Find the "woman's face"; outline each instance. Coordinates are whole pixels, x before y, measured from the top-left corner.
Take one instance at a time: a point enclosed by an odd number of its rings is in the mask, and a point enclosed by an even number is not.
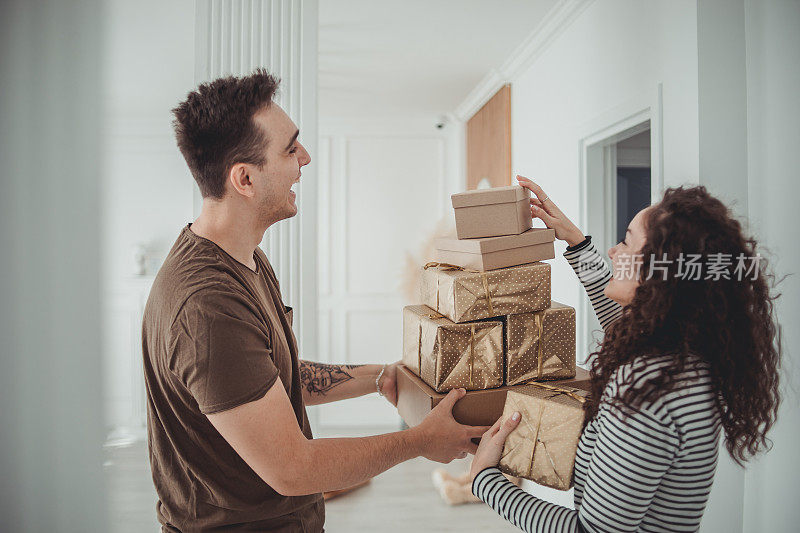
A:
[[[625,239],[613,247],[609,249],[608,254],[611,260],[613,276],[611,280],[604,290],[606,296],[624,306],[630,303],[639,284],[639,272],[641,265],[641,258],[640,253],[645,243],[645,226],[644,221],[649,208],[646,208],[636,214],[627,229]]]

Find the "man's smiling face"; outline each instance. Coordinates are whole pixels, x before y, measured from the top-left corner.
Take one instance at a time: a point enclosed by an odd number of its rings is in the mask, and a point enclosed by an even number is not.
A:
[[[298,210],[296,203],[296,192],[291,189],[300,180],[302,167],[310,163],[310,156],[298,139],[299,132],[297,127],[279,105],[273,103],[253,116],[253,122],[265,132],[268,141],[265,148],[266,162],[261,169],[253,168],[251,177],[256,193],[262,219],[269,224],[295,216]]]

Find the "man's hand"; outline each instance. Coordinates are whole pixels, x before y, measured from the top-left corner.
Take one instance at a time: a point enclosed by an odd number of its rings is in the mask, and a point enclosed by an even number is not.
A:
[[[498,465],[501,457],[505,442],[509,434],[518,426],[520,419],[520,413],[516,412],[504,422],[501,416],[492,427],[484,433],[482,437],[471,466],[469,479],[471,483],[477,475],[484,469]]]
[[[460,424],[452,417],[452,410],[455,403],[465,395],[466,392],[464,388],[451,390],[448,394],[426,417],[419,425],[412,429],[421,433],[423,441],[423,450],[422,455],[430,460],[442,463],[448,463],[457,458],[464,458],[469,453],[475,453],[477,446],[471,439],[479,437],[487,430],[488,426],[469,426]]]
[[[398,366],[403,362],[399,361],[386,366],[385,370],[379,381],[379,387],[381,392],[392,405],[396,407],[397,405],[397,374]]]

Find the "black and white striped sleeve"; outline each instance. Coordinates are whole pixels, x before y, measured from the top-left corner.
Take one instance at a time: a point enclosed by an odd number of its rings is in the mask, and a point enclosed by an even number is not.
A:
[[[473,482],[472,492],[515,526],[529,533],[585,532],[629,532],[638,531],[663,477],[670,467],[680,444],[675,427],[658,416],[655,410],[641,409],[635,413],[623,415],[606,412],[599,425],[596,445],[590,461],[581,505],[577,511],[544,501],[529,494],[507,480],[497,468],[488,468],[479,473]]]
[[[565,257],[583,285],[598,319],[603,329],[620,317],[623,308],[604,294],[604,289],[611,279],[612,274],[606,262],[591,241],[590,235],[583,242],[573,247],[568,247],[564,253]]]
[[[544,501],[529,494],[510,482],[501,472],[498,468],[488,468],[483,470],[475,477],[472,487],[473,494],[485,502],[506,520],[517,527],[526,532],[569,532],[580,531],[578,524],[578,513],[573,510]]]

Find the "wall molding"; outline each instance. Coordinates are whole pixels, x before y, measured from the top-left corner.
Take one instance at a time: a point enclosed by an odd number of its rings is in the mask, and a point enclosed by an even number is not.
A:
[[[501,66],[496,69],[491,69],[454,111],[454,115],[463,121],[469,120],[504,84],[511,83],[521,74],[549,47],[594,0],[560,0],[545,16],[540,23],[510,55]]]

